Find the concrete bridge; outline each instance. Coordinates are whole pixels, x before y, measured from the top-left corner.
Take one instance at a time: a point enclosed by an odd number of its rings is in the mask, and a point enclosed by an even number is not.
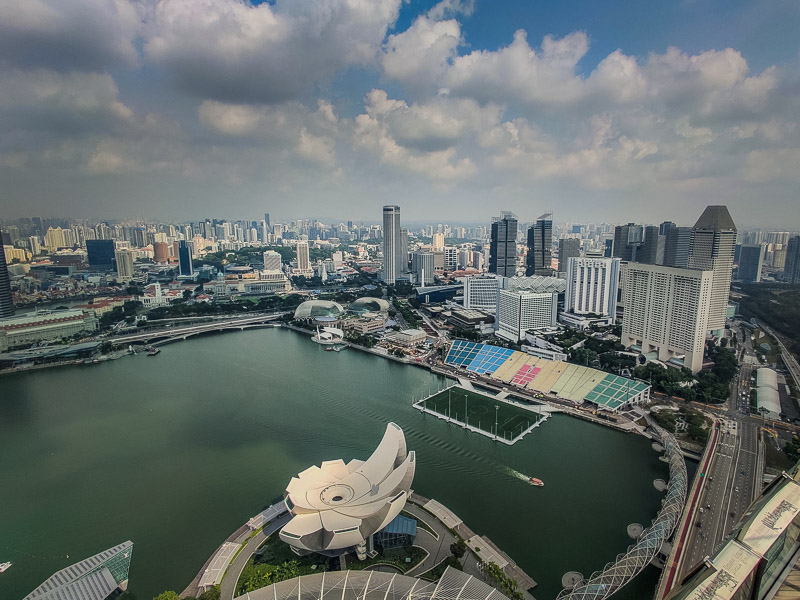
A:
[[[282,318],[286,313],[282,312],[247,317],[184,327],[173,327],[154,330],[146,330],[140,333],[109,338],[105,340],[115,345],[138,344],[144,343],[154,345],[160,345],[175,341],[183,340],[189,337],[217,331],[234,330],[242,330],[251,328],[271,326]]]

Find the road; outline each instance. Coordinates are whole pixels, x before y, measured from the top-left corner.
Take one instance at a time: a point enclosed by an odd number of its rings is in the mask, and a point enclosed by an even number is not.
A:
[[[159,329],[155,330],[145,330],[141,333],[116,337],[109,337],[104,340],[115,344],[128,344],[158,338],[171,338],[186,337],[212,331],[238,328],[255,325],[269,321],[280,319],[284,313],[262,315],[224,321],[217,321],[200,325]]]
[[[684,577],[699,563],[712,554],[738,522],[744,512],[761,491],[761,482],[763,467],[759,459],[759,436],[761,421],[749,418],[749,405],[751,365],[743,364],[731,387],[731,393],[724,412],[718,416],[720,424],[720,438],[708,469],[704,476],[703,486],[696,505],[687,508],[692,512],[692,525],[690,529],[681,559],[678,582]]]

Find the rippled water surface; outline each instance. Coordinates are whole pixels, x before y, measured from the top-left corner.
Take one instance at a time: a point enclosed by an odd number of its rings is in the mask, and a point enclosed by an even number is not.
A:
[[[442,381],[425,370],[354,351],[325,352],[300,333],[271,329],[214,335],[166,346],[158,357],[135,356],[103,364],[25,373],[0,378],[0,561],[13,560],[13,567],[0,576],[0,598],[21,598],[56,570],[129,538],[135,543],[129,591],[139,600],[147,600],[165,588],[181,591],[224,538],[279,495],[291,476],[311,465],[332,458],[366,458],[378,442],[389,420],[404,428],[409,448],[418,451],[414,490],[445,503],[474,530],[493,539],[540,584],[533,592],[539,600],[556,596],[563,572],[576,569],[588,575],[627,547],[626,526],[633,521],[648,524],[660,506],[661,495],[651,483],[669,474],[647,440],[558,414],[511,448],[414,411],[410,403]],[[617,597],[649,597],[657,574],[653,569]],[[533,475],[546,481],[543,489],[527,485],[518,475]]]

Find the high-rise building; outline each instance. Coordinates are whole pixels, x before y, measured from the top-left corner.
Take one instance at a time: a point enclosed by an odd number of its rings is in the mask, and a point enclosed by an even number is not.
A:
[[[506,339],[516,342],[524,339],[526,331],[551,327],[556,325],[557,307],[558,294],[545,292],[540,293],[510,289],[499,289],[498,295],[496,315],[498,326],[497,335]]]
[[[398,269],[397,273],[407,273],[409,260],[408,251],[408,229],[400,227],[400,250],[398,254]]]
[[[24,600],[36,600],[64,598],[103,600],[117,596],[127,589],[133,544],[130,540],[118,545],[59,571],[54,574],[24,598]]]
[[[271,224],[270,215],[268,212],[264,214],[264,222],[267,228],[271,228]]]
[[[574,257],[580,257],[580,239],[576,238],[563,238],[559,240],[558,261],[558,271],[564,273],[567,269],[568,259]]]
[[[614,230],[614,236],[612,256],[619,258],[624,261],[638,261],[637,252],[644,242],[644,230],[643,226],[632,223],[627,223],[629,224],[616,226]]]
[[[401,250],[400,206],[395,205],[388,205],[383,207],[383,260],[381,277],[383,281],[389,284],[394,284],[398,275],[403,271],[399,267],[401,263],[400,256]]]
[[[310,263],[310,258],[308,242],[306,241],[298,241],[295,248],[296,252],[297,267],[299,271],[304,272],[311,270]]]
[[[154,255],[153,259],[155,263],[160,264],[169,262],[170,254],[169,249],[169,245],[165,242],[155,242],[153,245]]]
[[[623,265],[624,274],[623,299],[625,310],[623,322],[621,343],[646,355],[656,352],[658,360],[680,367],[686,367],[696,374],[702,367],[706,334],[708,327],[714,279],[714,272],[710,270],[686,269],[630,262]]]
[[[190,276],[193,274],[192,255],[190,243],[186,241],[179,241],[178,249],[179,271],[180,275],[185,276]]]
[[[28,239],[30,251],[33,256],[38,256],[41,252],[41,248],[40,241],[38,236],[30,236]]]
[[[738,279],[742,281],[751,282],[759,282],[761,278],[765,246],[761,244],[748,245],[742,245],[740,250],[739,257]]]
[[[681,268],[688,268],[689,254],[691,245],[692,231],[691,227],[679,227],[675,226],[669,228],[666,232],[665,236],[663,265]]]
[[[566,287],[564,311],[577,315],[593,314],[604,317],[611,317],[612,325],[615,320],[620,271],[620,259],[616,258],[584,257],[572,257],[568,260],[566,272]]]
[[[552,213],[546,213],[539,217],[533,226],[529,227],[527,234],[527,248],[526,273],[527,276],[536,275],[547,276],[552,274],[553,270],[551,265],[552,259]]]
[[[66,247],[68,245],[65,236],[65,231],[60,227],[54,228],[50,227],[46,232],[44,238],[44,244],[48,251],[54,251],[60,248]]]
[[[416,284],[422,286],[434,283],[434,254],[431,252],[414,252],[412,256],[412,271],[414,275],[414,280]]]
[[[658,226],[646,226],[644,233],[644,239],[642,245],[637,251],[637,262],[652,264],[663,264],[665,249],[665,235],[660,235]]]
[[[2,251],[3,245],[3,235],[0,230],[0,318],[8,317],[14,315],[14,306],[11,293],[10,278],[5,257],[5,253]]]
[[[115,252],[115,259],[117,274],[117,280],[120,282],[128,282],[133,278],[134,272],[134,264],[132,252],[128,250],[119,250]]]
[[[443,250],[445,246],[445,237],[444,233],[434,233],[432,237],[432,246],[433,250]]]
[[[499,218],[494,218],[491,227],[491,234],[489,264],[489,272],[508,277],[514,276],[516,272],[516,247],[518,223],[517,219],[511,212],[503,212]]]
[[[96,240],[87,240],[86,244],[88,263],[91,269],[103,271],[112,271],[116,269],[115,260],[115,242],[110,239],[98,239]]]
[[[788,239],[786,256],[784,266],[784,279],[791,284],[800,284],[800,236],[796,236]]]
[[[663,221],[659,226],[659,235],[666,236],[669,231],[677,227],[676,223],[669,221]]]
[[[707,328],[712,332],[724,329],[726,319],[733,265],[734,250],[736,243],[736,227],[726,206],[712,205],[706,208],[694,226],[692,232],[692,240],[689,257],[689,268],[714,271],[714,280]]]
[[[282,265],[281,254],[275,251],[270,250],[263,252],[263,271],[281,271]]]
[[[497,307],[497,299],[499,288],[499,279],[495,276],[468,276],[463,279],[464,285],[464,307],[470,309],[475,309],[487,311],[494,313]]]

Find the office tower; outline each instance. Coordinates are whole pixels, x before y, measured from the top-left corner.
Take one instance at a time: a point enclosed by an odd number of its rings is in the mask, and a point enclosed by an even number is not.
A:
[[[40,241],[38,236],[30,236],[28,239],[30,251],[33,256],[38,256],[41,252],[41,248]]]
[[[408,229],[400,227],[400,250],[398,254],[398,268],[397,273],[408,273]]]
[[[526,276],[536,275],[547,276],[553,273],[551,265],[552,243],[552,213],[546,213],[537,219],[536,223],[528,229],[527,236],[527,247]]]
[[[568,259],[572,257],[580,257],[580,239],[574,238],[563,238],[559,240],[558,261],[558,271],[564,273],[567,269]]]
[[[784,271],[784,279],[791,284],[800,284],[800,236],[796,236],[788,239]]]
[[[568,260],[566,274],[566,289],[564,311],[570,313],[578,315],[592,314],[611,317],[611,323],[615,323],[615,319],[620,273],[620,259],[616,258],[572,257]]]
[[[388,205],[383,207],[383,259],[382,272],[381,276],[383,281],[389,284],[394,284],[397,277],[401,271],[397,268],[400,264],[401,241],[400,220],[400,207],[396,205]]]
[[[299,271],[305,272],[310,270],[310,259],[308,243],[307,241],[298,241],[295,248],[296,252],[297,267]]]
[[[710,313],[710,301],[713,293],[714,273],[710,270],[686,269],[630,262],[624,265],[623,303],[625,307],[621,343],[644,354],[657,353],[657,360],[688,368],[695,374],[702,368],[704,348]]]
[[[434,233],[432,237],[432,246],[433,250],[443,250],[445,246],[445,237],[443,233]]]
[[[282,266],[281,255],[277,251],[268,250],[263,253],[263,271],[281,271]]]
[[[453,246],[446,246],[443,251],[444,257],[444,269],[451,271],[456,270],[458,261],[458,249]]]
[[[765,246],[760,243],[755,245],[742,245],[740,250],[738,274],[738,279],[742,281],[751,282],[759,282],[761,278]]]
[[[509,289],[499,289],[498,294],[496,314],[498,326],[497,335],[506,339],[516,342],[524,339],[526,331],[551,327],[556,325],[557,307],[558,294],[546,292],[539,293],[521,290]]]
[[[14,315],[14,305],[12,300],[10,278],[3,248],[3,234],[0,230],[0,318],[8,317]]]
[[[646,226],[644,233],[644,239],[642,245],[637,251],[637,262],[652,264],[663,264],[665,247],[665,236],[660,234],[658,226]]]
[[[613,249],[614,239],[606,239],[604,243],[604,247],[603,256],[610,259],[613,255]]]
[[[693,227],[688,267],[703,270],[713,270],[714,278],[708,322],[708,330],[713,331],[723,330],[725,324],[733,265],[734,248],[736,243],[736,227],[726,207],[719,205],[707,207]]]
[[[169,246],[166,242],[155,242],[153,245],[154,254],[153,259],[156,264],[168,263],[170,257]]]
[[[513,277],[516,272],[516,246],[518,222],[516,217],[511,212],[503,212],[499,218],[494,218],[491,227],[491,233],[489,263],[489,272],[503,276]]]
[[[91,269],[105,271],[111,271],[116,269],[115,260],[115,241],[108,239],[101,239],[97,240],[86,240],[86,246],[88,258],[88,263]]]
[[[265,213],[264,216],[264,221],[263,221],[266,225],[267,228],[271,229],[271,224],[270,215],[269,213]]]
[[[637,253],[644,241],[644,228],[640,225],[629,223],[625,225],[616,226],[614,232],[613,250],[612,255],[625,261],[638,261]]]
[[[477,309],[487,311],[494,313],[497,307],[497,299],[499,288],[499,279],[495,276],[470,276],[464,278],[464,308]]]
[[[134,264],[132,252],[128,250],[119,250],[115,252],[115,259],[117,275],[117,280],[120,282],[128,282],[133,278],[134,272]]]
[[[190,276],[193,274],[192,257],[189,242],[185,241],[178,241],[179,274],[183,276]]]
[[[128,582],[133,543],[127,541],[57,572],[26,596],[24,600],[52,600],[56,599],[95,600],[104,600],[117,597],[128,588]]]
[[[414,275],[414,280],[417,285],[426,285],[434,283],[434,253],[430,252],[414,252],[412,256],[412,271]]]
[[[692,231],[691,227],[670,227],[665,234],[664,253],[663,265],[681,268],[688,268],[689,254],[691,245]]]
[[[468,268],[472,266],[472,251],[468,249],[460,249],[458,252],[458,262],[457,267],[460,269],[464,269]]]
[[[658,230],[659,235],[663,235],[666,236],[669,231],[677,227],[676,223],[669,221],[663,221],[659,226]]]

